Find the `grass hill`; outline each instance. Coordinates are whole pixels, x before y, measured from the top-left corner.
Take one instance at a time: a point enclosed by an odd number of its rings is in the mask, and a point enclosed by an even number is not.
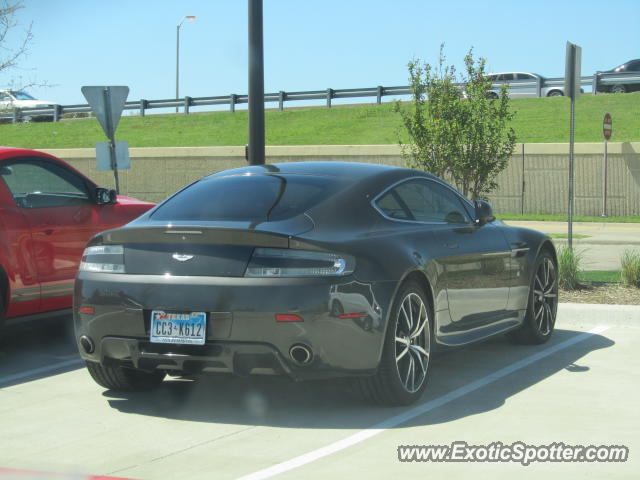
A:
[[[266,145],[337,145],[360,144],[396,144],[402,132],[399,115],[393,111],[393,104],[388,103],[380,105],[358,105],[326,107],[293,108],[284,111],[266,110]],[[129,141],[129,147],[172,146],[222,146],[243,145],[247,144],[247,111],[230,112],[220,111],[204,113],[148,115],[144,117],[126,115],[121,119],[116,139]],[[607,111],[613,116],[613,142],[640,141],[640,92],[626,94],[584,95],[576,103],[576,142],[602,142],[602,117]],[[0,124],[0,145],[41,149],[50,148],[92,148],[96,142],[106,141],[102,130],[95,118],[66,120],[56,123]],[[518,142],[531,143],[569,142],[569,99],[562,97],[549,98],[513,99],[511,104],[517,113],[513,124]]]

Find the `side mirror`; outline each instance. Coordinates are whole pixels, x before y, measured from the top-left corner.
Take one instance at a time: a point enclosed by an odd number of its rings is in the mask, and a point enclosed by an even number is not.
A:
[[[115,204],[117,201],[117,196],[116,191],[112,189],[108,189],[101,187],[96,187],[95,194],[96,202],[98,205]]]
[[[495,216],[493,214],[491,205],[487,202],[483,200],[477,200],[474,202],[475,210],[475,221],[477,225],[481,226],[487,223],[493,222],[495,220]]]

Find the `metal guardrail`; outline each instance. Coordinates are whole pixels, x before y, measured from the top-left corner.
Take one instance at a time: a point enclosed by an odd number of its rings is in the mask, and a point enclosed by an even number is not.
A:
[[[285,102],[295,101],[326,100],[326,107],[332,107],[332,99],[375,97],[378,104],[382,103],[382,97],[411,95],[411,90],[409,86],[396,86],[388,87],[379,86],[368,88],[332,89],[293,92],[280,91],[276,93],[265,93],[265,103],[278,103],[278,108],[283,111]],[[237,105],[248,103],[248,95],[230,94],[231,95],[204,97],[186,97],[179,99],[142,100],[126,102],[124,110],[138,110],[143,117],[148,109],[184,107],[184,114],[189,114],[191,107],[222,105],[229,105],[230,111],[234,112]],[[1,119],[10,119],[14,124],[26,118],[42,116],[52,117],[54,121],[59,121],[64,114],[85,113],[91,113],[90,105],[85,104],[77,105],[55,105],[50,108],[32,108],[16,109],[8,114],[0,115]],[[591,86],[595,94],[603,88],[622,83],[628,84],[640,83],[640,74],[598,73],[592,76],[581,76],[581,86]],[[541,96],[541,92],[543,88],[564,86],[564,78],[549,78],[541,81],[519,80],[509,82],[509,88],[514,91],[537,88],[537,96]],[[499,87],[502,83],[495,83],[493,87]],[[457,84],[462,89],[465,84]]]

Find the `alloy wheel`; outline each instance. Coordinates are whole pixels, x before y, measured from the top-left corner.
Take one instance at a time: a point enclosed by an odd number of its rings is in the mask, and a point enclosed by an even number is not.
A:
[[[397,314],[395,333],[395,354],[397,371],[401,382],[405,390],[410,393],[414,393],[420,389],[426,378],[430,354],[430,328],[427,308],[421,297],[415,293],[408,293],[403,299]]]
[[[553,262],[549,257],[544,257],[537,270],[534,281],[534,287],[533,310],[535,322],[539,333],[544,336],[549,335],[553,327],[555,320],[555,314],[557,309],[558,291],[557,276],[555,267]]]

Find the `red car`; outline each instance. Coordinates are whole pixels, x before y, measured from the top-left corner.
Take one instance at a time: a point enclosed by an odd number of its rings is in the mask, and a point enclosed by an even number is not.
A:
[[[49,154],[32,150],[0,147],[0,324],[46,312],[71,308],[74,280],[85,245],[96,233],[125,224],[152,208],[154,204],[115,194],[115,191],[102,188],[65,162]]]

